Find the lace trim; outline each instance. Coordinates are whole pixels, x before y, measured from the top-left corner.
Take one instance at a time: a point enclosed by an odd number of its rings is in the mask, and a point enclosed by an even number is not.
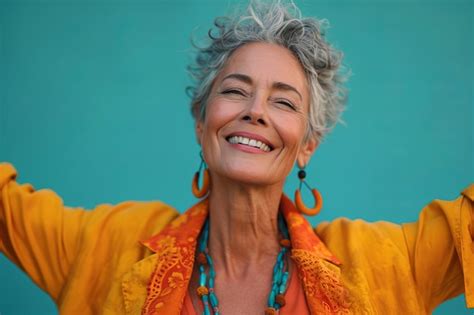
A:
[[[350,314],[350,307],[351,305],[348,293],[340,279],[340,268],[331,263],[321,258],[312,251],[297,249],[292,250],[292,257],[299,268],[299,275],[305,289],[305,293],[312,313],[321,314]]]

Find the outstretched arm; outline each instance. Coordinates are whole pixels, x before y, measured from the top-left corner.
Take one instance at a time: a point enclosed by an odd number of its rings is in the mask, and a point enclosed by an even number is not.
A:
[[[474,305],[474,235],[473,231],[474,221],[474,184],[463,191],[461,196],[454,201],[435,200],[425,207],[421,213],[417,222],[402,225],[411,264],[412,272],[420,293],[427,304],[433,307],[465,291],[467,306],[473,309]]]
[[[384,221],[372,223],[361,220],[338,219],[332,222],[322,223],[316,228],[316,232],[328,247],[342,262],[342,275],[347,287],[355,302],[354,306],[363,312],[400,311],[407,313],[431,313],[440,303],[465,292],[467,307],[474,308],[474,237],[473,232],[474,220],[474,184],[464,190],[458,198],[452,201],[434,200],[422,209],[417,222],[399,225]]]
[[[16,171],[11,164],[0,163],[0,250],[12,261],[25,271],[38,286],[50,294],[53,299],[57,299],[64,284],[77,250],[79,232],[87,219],[87,212],[82,209],[65,208],[62,201],[52,190],[43,190],[35,191],[31,185],[27,184],[20,185],[15,181]]]
[[[170,206],[158,201],[145,202],[127,201],[114,205],[102,204],[89,211],[79,208],[65,207],[60,197],[50,190],[34,190],[30,184],[19,184],[15,181],[16,171],[10,164],[0,162],[0,250],[11,260],[24,270],[32,280],[55,300],[61,312],[75,314],[79,312],[86,314],[102,313],[105,309],[114,314],[122,314],[124,309],[122,278],[126,273],[133,271],[134,264],[140,261],[153,262],[150,251],[139,241],[148,238],[162,230],[169,222],[178,216],[178,212]],[[148,279],[146,274],[142,280],[146,283]],[[152,262],[148,267],[153,268]]]

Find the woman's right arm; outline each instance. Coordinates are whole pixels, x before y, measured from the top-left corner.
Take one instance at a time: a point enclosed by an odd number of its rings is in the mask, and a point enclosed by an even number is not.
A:
[[[50,294],[53,299],[57,300],[64,284],[77,251],[81,228],[86,224],[88,211],[65,207],[60,197],[50,190],[41,190],[35,191],[31,185],[27,184],[20,185],[15,180],[17,173],[13,166],[7,163],[0,163],[0,250],[12,261],[28,274],[31,279],[41,288]]]

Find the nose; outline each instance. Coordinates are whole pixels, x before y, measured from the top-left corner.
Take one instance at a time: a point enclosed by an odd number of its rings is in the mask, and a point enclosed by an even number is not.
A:
[[[261,97],[254,97],[249,103],[241,119],[248,122],[261,125],[266,126],[268,120],[267,116],[265,103],[265,99]]]

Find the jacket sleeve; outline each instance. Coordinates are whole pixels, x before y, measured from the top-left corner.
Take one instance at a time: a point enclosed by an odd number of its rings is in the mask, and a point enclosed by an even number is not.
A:
[[[316,232],[328,247],[343,263],[343,274],[348,290],[356,297],[363,297],[358,300],[363,309],[383,311],[395,306],[418,312],[431,312],[441,303],[465,292],[467,308],[474,308],[474,206],[474,183],[464,190],[459,197],[452,201],[434,200],[423,208],[417,221],[400,225],[382,221],[371,223],[361,220],[337,219],[331,222],[324,222],[318,225]]]
[[[34,190],[30,184],[18,184],[15,180],[17,174],[12,165],[0,162],[0,251],[21,268],[36,284],[50,295],[58,304],[69,303],[68,308],[89,303],[102,308],[111,291],[119,297],[122,293],[119,279],[138,261],[149,255],[149,250],[139,242],[146,239],[162,230],[165,226],[179,215],[175,209],[159,201],[127,201],[114,205],[102,204],[89,211],[81,208],[72,208],[64,206],[60,197],[50,190]],[[109,266],[104,269],[96,266]]]
[[[78,244],[78,240],[81,228],[87,221],[88,211],[65,207],[61,199],[51,190],[43,190],[35,191],[31,185],[27,184],[20,185],[15,180],[17,174],[13,166],[7,163],[0,163],[0,250],[12,261],[27,273],[38,286],[50,294],[52,298],[56,300],[65,282],[70,267],[74,259]]]
[[[432,309],[446,300],[464,292],[465,294],[467,307],[474,308],[474,183],[464,190],[458,198],[452,201],[435,200],[426,206],[420,214],[418,222],[403,224],[402,228],[407,248],[413,276],[418,290],[426,304]]]

